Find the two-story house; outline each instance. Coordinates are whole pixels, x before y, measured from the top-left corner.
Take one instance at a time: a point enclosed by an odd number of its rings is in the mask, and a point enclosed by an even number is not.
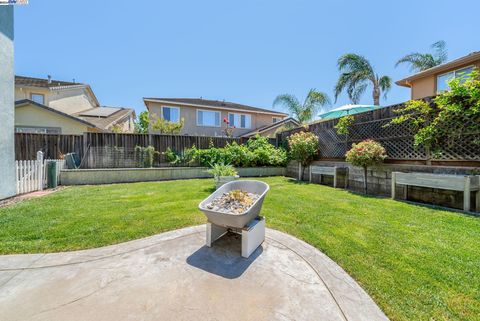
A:
[[[466,56],[457,59],[420,72],[403,79],[396,82],[397,85],[411,88],[411,99],[419,99],[437,95],[438,93],[449,89],[447,82],[450,79],[456,77],[464,77],[468,74],[475,68],[480,68],[480,52],[474,52]]]
[[[156,117],[175,122],[180,122],[181,118],[185,122],[180,134],[185,135],[214,136],[225,136],[227,127],[234,128],[233,132],[234,137],[245,137],[258,134],[266,136],[273,137],[276,131],[285,126],[299,126],[298,122],[291,118],[286,113],[224,101],[189,98],[144,98],[144,102],[149,112],[151,123]],[[151,133],[156,133],[152,128]]]
[[[49,77],[45,79],[19,76],[15,76],[15,131],[27,133],[77,134],[85,132],[109,132],[113,130],[124,132],[133,132],[134,128],[135,112],[132,108],[111,107],[101,106],[89,84],[54,80]]]

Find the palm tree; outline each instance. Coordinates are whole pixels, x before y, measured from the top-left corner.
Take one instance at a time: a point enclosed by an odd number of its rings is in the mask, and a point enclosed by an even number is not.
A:
[[[317,91],[314,89],[310,89],[305,100],[303,104],[294,96],[289,94],[285,94],[277,96],[273,102],[273,106],[282,105],[288,109],[294,118],[295,118],[302,124],[307,122],[311,120],[326,104],[330,104],[330,100],[327,94]]]
[[[434,54],[428,53],[423,54],[417,52],[409,54],[403,57],[395,64],[396,68],[399,64],[406,63],[410,64],[410,70],[419,72],[436,66],[441,64],[447,61],[447,57],[446,42],[442,40],[443,41],[438,41],[431,45],[431,47],[434,51]]]
[[[353,104],[358,104],[361,96],[368,87],[369,83],[373,88],[373,97],[374,105],[380,105],[380,96],[382,91],[386,99],[386,94],[391,87],[391,78],[387,76],[380,76],[374,72],[373,68],[369,61],[364,57],[359,55],[350,53],[342,56],[338,59],[338,67],[341,74],[335,87],[335,102],[343,90],[346,89],[349,98]]]

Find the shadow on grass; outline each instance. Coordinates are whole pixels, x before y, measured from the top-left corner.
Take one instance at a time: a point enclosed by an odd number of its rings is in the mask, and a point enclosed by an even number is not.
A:
[[[449,212],[461,214],[465,216],[480,218],[480,213],[476,212],[466,212],[461,209],[446,207],[441,205],[418,202],[400,199],[395,199],[395,201],[417,207],[422,208],[437,210],[441,210]],[[345,192],[352,195],[366,199],[390,199],[390,197],[386,195],[380,195],[366,194],[363,192],[340,188],[336,188],[340,192]],[[293,178],[291,178],[286,181],[289,183],[297,185],[309,185],[313,184],[333,188],[332,186],[324,184],[312,183],[305,181],[299,181]]]
[[[204,192],[206,192],[210,194],[216,191],[216,188],[212,186],[213,187],[208,188],[204,188],[203,191]]]

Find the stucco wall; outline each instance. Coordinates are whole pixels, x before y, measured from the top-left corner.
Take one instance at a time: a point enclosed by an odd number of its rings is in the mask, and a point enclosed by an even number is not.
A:
[[[26,105],[15,108],[15,126],[27,126],[59,128],[61,129],[61,134],[73,134],[77,135],[82,133],[88,131],[88,126],[58,114],[33,105]]]
[[[14,195],[16,191],[16,186],[14,166],[14,102],[14,46],[13,42],[14,38],[14,23],[13,6],[0,6],[0,102],[0,118],[2,122],[2,126],[0,126],[0,200]]]
[[[161,114],[161,107],[164,106],[180,107],[180,117],[185,119],[185,124],[182,130],[181,134],[188,135],[211,136],[224,136],[226,125],[223,121],[224,117],[228,119],[229,110],[221,110],[221,127],[213,127],[197,126],[197,109],[206,110],[219,111],[219,109],[213,109],[201,107],[183,106],[180,104],[163,104],[155,102],[148,102],[150,115],[156,114],[159,118]],[[274,115],[257,113],[241,112],[242,114],[246,114],[251,115],[251,128],[247,129],[242,129],[238,128],[234,130],[234,136],[240,136],[260,127],[272,124]],[[236,114],[240,112],[230,111]],[[282,117],[276,116],[280,118]]]
[[[411,99],[419,99],[436,95],[437,77],[438,75],[446,73],[450,71],[461,69],[473,65],[480,69],[480,60],[473,63],[469,63],[462,66],[456,67],[446,71],[415,80],[411,81]]]
[[[50,90],[42,88],[16,86],[15,91],[15,100],[30,99],[32,93],[44,94],[44,105],[52,107],[67,114],[71,114],[85,110],[90,109],[95,107],[95,103],[85,88],[77,88],[57,90],[50,91]]]
[[[113,169],[88,169],[66,170],[61,171],[61,181],[63,185],[84,185],[109,184],[116,183],[137,182],[156,181],[182,179],[205,178],[210,178],[213,176],[207,172],[207,168],[199,167],[172,167],[168,168],[135,168]],[[285,173],[285,168],[281,167],[257,167],[253,168],[237,168],[238,172],[241,177],[283,176]]]

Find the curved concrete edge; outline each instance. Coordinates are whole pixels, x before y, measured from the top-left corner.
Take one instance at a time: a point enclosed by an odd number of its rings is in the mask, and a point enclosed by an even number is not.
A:
[[[272,229],[267,229],[266,234],[267,242],[274,246],[285,247],[294,252],[299,256],[313,269],[329,291],[347,320],[363,320],[367,321],[388,320],[386,316],[371,298],[352,277],[347,274],[340,266],[323,253],[311,245],[288,234]],[[194,234],[203,239],[205,231],[205,224],[166,232],[152,236],[123,243],[97,248],[78,251],[43,254],[25,254],[0,256],[0,271],[6,271],[17,272],[28,269],[39,269],[85,263],[121,255],[151,247],[166,241],[171,241]]]
[[[313,246],[295,237],[277,230],[267,229],[266,234],[267,238],[282,245],[287,247],[305,260],[317,274],[328,289],[347,319],[348,320],[360,320],[364,321],[381,320],[389,320],[383,312],[361,286],[336,263],[326,255]]]

